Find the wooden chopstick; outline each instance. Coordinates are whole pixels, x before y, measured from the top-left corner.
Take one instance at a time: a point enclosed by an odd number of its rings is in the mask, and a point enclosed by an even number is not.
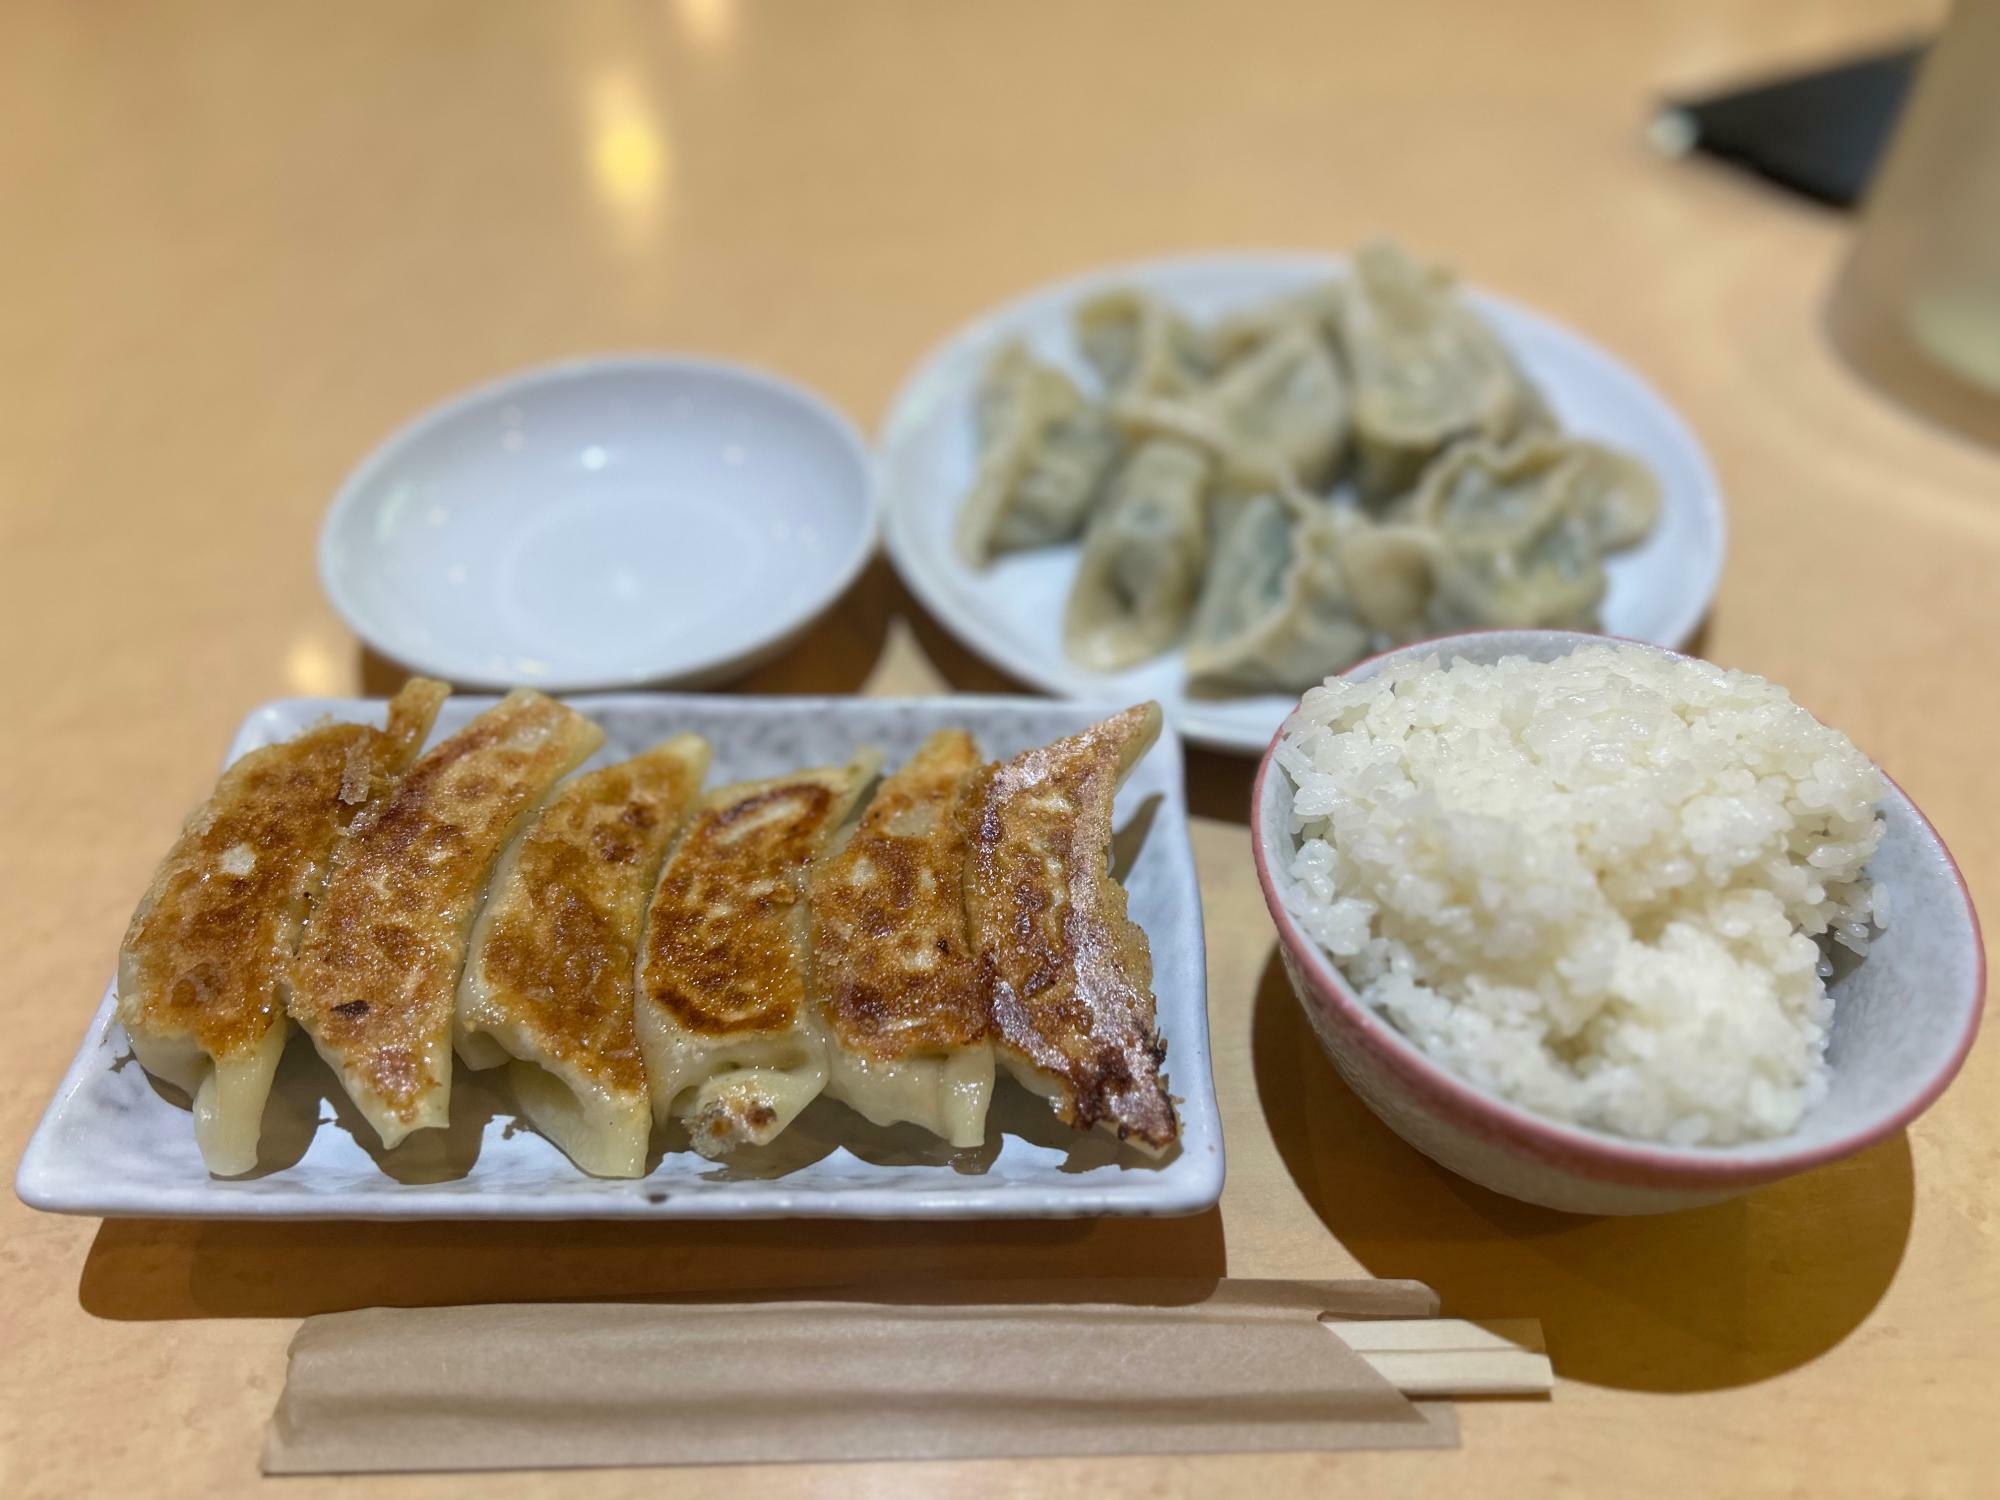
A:
[[[1548,1396],[1553,1389],[1553,1374],[1538,1320],[1515,1319],[1474,1322],[1452,1319],[1381,1320],[1345,1321],[1323,1317],[1321,1322],[1404,1395],[1430,1397],[1493,1396]]]

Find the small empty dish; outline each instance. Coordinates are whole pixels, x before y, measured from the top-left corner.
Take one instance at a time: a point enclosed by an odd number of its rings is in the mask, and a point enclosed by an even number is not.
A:
[[[618,355],[535,369],[471,391],[424,414],[383,443],[345,482],[332,504],[320,539],[320,578],[336,609],[368,644],[412,668],[465,685],[573,691],[651,684],[699,685],[743,671],[790,643],[851,584],[873,550],[875,522],[870,455],[850,422],[824,401],[771,375],[710,360]]]

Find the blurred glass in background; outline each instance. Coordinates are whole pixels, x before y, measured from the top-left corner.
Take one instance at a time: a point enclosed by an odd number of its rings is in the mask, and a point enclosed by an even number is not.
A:
[[[1834,343],[1857,370],[1895,399],[1967,434],[2000,446],[2000,0],[1960,0],[1924,66],[1866,205],[1856,242],[1836,285],[1828,311]]]

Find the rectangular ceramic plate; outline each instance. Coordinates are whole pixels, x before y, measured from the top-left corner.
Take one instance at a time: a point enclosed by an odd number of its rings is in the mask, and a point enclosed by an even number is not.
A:
[[[263,1165],[244,1179],[211,1179],[202,1167],[186,1108],[158,1090],[131,1056],[108,992],[23,1158],[16,1181],[19,1196],[36,1209],[103,1216],[331,1218],[1034,1217],[1188,1214],[1215,1204],[1223,1181],[1223,1150],[1210,1070],[1201,912],[1183,794],[1181,746],[1169,728],[1118,796],[1116,854],[1134,918],[1150,937],[1158,1015],[1183,1133],[1178,1152],[1156,1163],[1098,1133],[1078,1135],[1053,1119],[1047,1105],[1001,1076],[982,1149],[957,1154],[915,1127],[879,1128],[823,1097],[772,1145],[723,1165],[700,1158],[679,1138],[656,1137],[654,1170],[637,1182],[592,1179],[516,1117],[502,1079],[457,1069],[449,1125],[385,1152],[303,1036],[293,1036],[264,1119]],[[607,744],[590,766],[625,757],[678,731],[697,730],[714,745],[709,786],[843,760],[865,744],[881,748],[893,770],[935,729],[967,727],[988,756],[1003,756],[1075,732],[1122,706],[974,697],[907,700],[740,698],[627,694],[572,699],[607,731]],[[230,756],[288,737],[322,717],[379,719],[380,705],[361,700],[280,700],[254,712],[239,731]],[[454,696],[441,713],[438,734],[454,731],[494,699]]]

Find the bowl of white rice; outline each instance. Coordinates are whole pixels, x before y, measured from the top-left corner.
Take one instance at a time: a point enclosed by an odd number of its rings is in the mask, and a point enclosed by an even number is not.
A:
[[[1342,1077],[1389,1126],[1440,1164],[1505,1195],[1580,1213],[1646,1213],[1712,1202],[1852,1153],[1900,1129],[1942,1093],[1969,1050],[1981,1010],[1985,966],[1976,916],[1958,869],[1926,818],[1854,745],[1763,679],[1650,646],[1558,631],[1489,631],[1425,642],[1366,661],[1307,693],[1264,757],[1252,801],[1252,844],[1285,964],[1311,1023]]]

